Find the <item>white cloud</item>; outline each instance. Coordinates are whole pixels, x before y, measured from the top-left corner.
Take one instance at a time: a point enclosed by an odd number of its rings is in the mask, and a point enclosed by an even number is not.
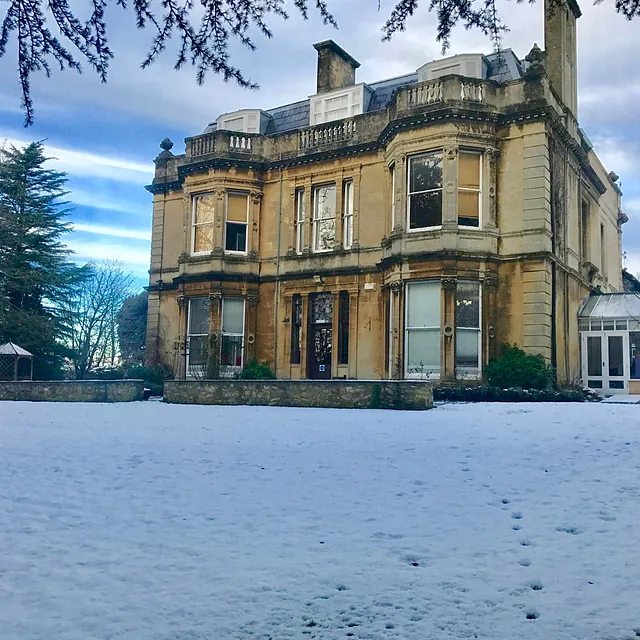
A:
[[[69,200],[76,205],[86,206],[107,211],[120,212],[133,214],[137,216],[144,216],[150,219],[151,215],[151,203],[146,207],[130,200],[125,200],[111,195],[108,190],[96,186],[95,189],[90,191],[72,186]]]
[[[150,242],[151,234],[150,230],[139,230],[111,227],[105,225],[101,225],[82,223],[73,223],[72,226],[74,231],[76,231],[105,236],[111,236],[125,238],[142,240]]]
[[[146,245],[143,249],[138,250],[130,247],[108,242],[91,242],[77,239],[70,235],[67,244],[69,248],[75,252],[74,258],[79,261],[99,261],[111,259],[116,259],[133,266],[149,268],[150,254],[150,245]]]
[[[591,137],[596,153],[603,164],[609,171],[612,170],[622,177],[623,183],[626,176],[632,178],[636,172],[640,162],[640,151],[633,141],[626,138],[615,137],[610,135],[596,135]]]
[[[152,163],[147,164],[129,160],[125,158],[106,156],[89,152],[62,148],[49,145],[45,142],[45,154],[51,158],[51,165],[56,169],[75,176],[94,177],[138,184],[143,184],[153,179],[154,167]],[[6,139],[7,143],[19,147],[23,147],[29,144],[29,140],[10,135],[3,136],[0,132],[0,140]]]

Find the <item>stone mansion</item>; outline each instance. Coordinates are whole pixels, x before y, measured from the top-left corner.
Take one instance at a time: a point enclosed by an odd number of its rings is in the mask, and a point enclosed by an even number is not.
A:
[[[268,110],[248,108],[218,116],[202,134],[187,138],[185,154],[175,155],[170,140],[163,140],[152,185],[153,217],[147,338],[147,361],[168,365],[177,377],[231,375],[251,359],[267,361],[280,378],[423,378],[447,380],[481,379],[484,366],[506,341],[543,356],[556,367],[561,382],[580,378],[578,311],[585,296],[597,288],[604,292],[622,291],[621,226],[625,220],[616,176],[603,168],[577,118],[576,21],[581,12],[575,0],[567,0],[545,13],[545,50],[534,46],[523,60],[509,49],[489,55],[465,54],[427,63],[408,75],[368,84],[356,81],[357,61],[333,41],[318,42],[317,93],[296,103]]]

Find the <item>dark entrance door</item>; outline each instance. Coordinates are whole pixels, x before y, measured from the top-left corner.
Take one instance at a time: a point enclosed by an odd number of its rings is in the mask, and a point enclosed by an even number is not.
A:
[[[333,298],[330,293],[318,293],[310,297],[309,321],[308,368],[308,377],[312,379],[331,379],[332,346],[332,324]]]

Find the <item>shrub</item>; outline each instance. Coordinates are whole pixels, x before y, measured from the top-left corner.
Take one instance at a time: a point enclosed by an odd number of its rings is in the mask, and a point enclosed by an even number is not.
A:
[[[499,358],[491,361],[485,368],[485,377],[490,386],[502,388],[546,389],[554,385],[555,379],[555,371],[547,364],[542,356],[538,354],[534,355],[526,353],[516,345],[505,344],[502,349],[502,353]]]
[[[155,396],[159,396],[163,395],[165,381],[174,378],[171,370],[163,366],[157,366],[151,367],[140,365],[132,365],[127,368],[126,373],[128,379],[142,379],[150,390],[150,395]]]
[[[120,367],[113,366],[115,367],[103,367],[95,369],[91,371],[87,374],[87,379],[104,380],[120,380],[125,378],[125,374],[124,370]]]
[[[258,363],[254,358],[246,363],[242,371],[235,375],[239,379],[243,379],[247,380],[256,379],[275,379],[275,375],[271,369],[267,361],[263,361],[262,363]]]
[[[478,385],[476,386],[435,386],[433,392],[435,401],[443,402],[599,402],[602,398],[590,390],[577,387],[563,387],[540,389],[507,388]]]

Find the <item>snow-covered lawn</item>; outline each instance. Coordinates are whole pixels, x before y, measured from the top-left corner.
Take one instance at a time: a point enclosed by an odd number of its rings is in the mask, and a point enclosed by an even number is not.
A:
[[[626,640],[640,634],[640,407],[601,405],[449,405],[425,413],[232,407],[171,406],[153,402],[119,405],[0,403],[0,639],[5,640],[102,640],[353,639]]]

